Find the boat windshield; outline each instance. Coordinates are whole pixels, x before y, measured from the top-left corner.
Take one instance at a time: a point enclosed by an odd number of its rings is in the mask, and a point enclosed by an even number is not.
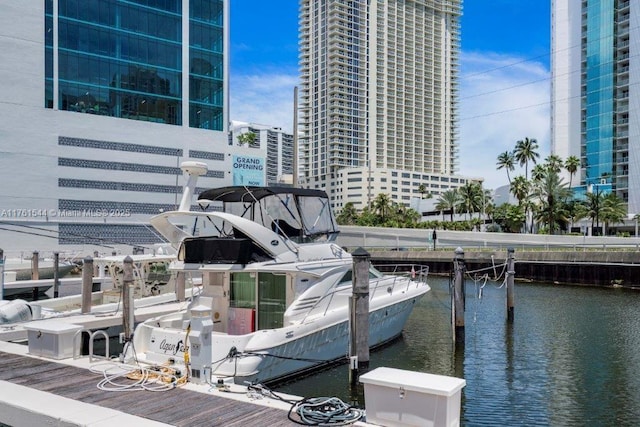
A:
[[[329,200],[325,192],[320,190],[301,189],[290,187],[241,187],[235,186],[209,190],[200,194],[199,201],[201,206],[206,204],[208,209],[218,210],[246,218],[258,223],[299,243],[315,241],[334,241],[339,231],[331,210]]]

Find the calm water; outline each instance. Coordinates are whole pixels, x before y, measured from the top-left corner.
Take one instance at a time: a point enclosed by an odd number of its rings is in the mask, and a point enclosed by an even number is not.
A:
[[[479,285],[467,280],[465,345],[455,348],[451,340],[449,282],[447,278],[430,277],[432,291],[415,308],[405,328],[402,338],[385,348],[371,353],[370,369],[381,366],[459,377],[466,379],[462,403],[462,424],[466,426],[640,426],[640,295],[639,291],[515,283],[515,321],[511,326],[506,324],[506,290],[490,282],[484,287],[481,300],[477,297]],[[275,389],[307,397],[322,396],[336,396],[347,402],[363,405],[362,389],[352,393],[348,381],[348,366],[343,365]]]

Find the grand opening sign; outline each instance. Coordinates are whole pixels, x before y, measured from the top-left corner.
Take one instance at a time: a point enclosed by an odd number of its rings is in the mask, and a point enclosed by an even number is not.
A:
[[[233,185],[261,186],[265,186],[265,173],[264,158],[236,155],[234,155],[232,168],[233,178]]]

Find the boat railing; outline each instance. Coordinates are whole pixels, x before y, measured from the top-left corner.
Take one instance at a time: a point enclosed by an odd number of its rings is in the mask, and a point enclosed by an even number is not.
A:
[[[373,298],[378,288],[388,289],[390,286],[393,290],[398,282],[405,283],[406,285],[406,290],[408,290],[413,282],[426,282],[429,270],[429,265],[413,264],[386,264],[383,266],[376,266],[377,269],[392,281],[390,285],[387,280],[380,280],[370,293],[370,299]]]
[[[377,280],[375,286],[370,290],[369,301],[373,299],[378,288],[394,289],[398,282],[406,283],[406,290],[408,290],[414,282],[426,282],[429,269],[428,265],[412,264],[397,264],[395,265],[386,265],[386,267],[391,267],[393,271],[389,272],[385,271],[386,275]],[[329,298],[324,311],[323,315],[326,315],[330,308],[333,298],[336,294],[352,288],[352,284],[335,287],[318,299],[307,312],[301,321],[302,324],[312,312],[325,300]]]

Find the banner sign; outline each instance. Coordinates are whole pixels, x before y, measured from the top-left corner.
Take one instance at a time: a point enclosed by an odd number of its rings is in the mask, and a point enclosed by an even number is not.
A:
[[[233,178],[233,185],[260,186],[265,186],[265,175],[264,158],[234,155],[232,168]]]

